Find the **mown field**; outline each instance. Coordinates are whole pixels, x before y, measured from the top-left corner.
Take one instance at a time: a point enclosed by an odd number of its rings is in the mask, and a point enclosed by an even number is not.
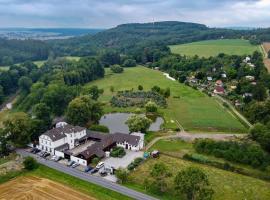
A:
[[[241,200],[239,199],[252,200],[256,199],[259,200],[263,200],[270,199],[270,183],[268,182],[242,175],[230,172],[199,164],[194,163],[180,159],[162,155],[157,159],[150,159],[137,168],[137,169],[130,174],[131,182],[126,185],[132,188],[136,188],[137,190],[144,191],[144,187],[142,184],[144,181],[145,177],[150,177],[150,172],[154,164],[160,162],[164,163],[168,168],[173,175],[173,177],[169,179],[168,183],[170,188],[172,188],[173,182],[173,178],[177,172],[186,168],[187,167],[192,166],[201,168],[208,176],[210,183],[212,187],[215,192],[214,197],[215,200]],[[173,191],[169,190],[165,195],[157,196],[161,199],[166,200],[175,200],[180,198],[176,197]],[[156,193],[151,195],[157,195]]]
[[[259,46],[251,45],[248,40],[234,39],[225,39],[223,40],[211,40],[198,42],[188,43],[190,44],[174,45],[170,46],[171,51],[176,54],[191,56],[197,55],[201,57],[206,57],[215,56],[219,54],[219,53],[223,53],[231,55],[246,55],[251,54],[255,51],[261,51],[260,47]]]
[[[55,170],[42,165],[40,165],[39,168],[33,171],[29,172],[24,171],[20,172],[10,173],[10,175],[0,177],[0,199],[18,199],[18,195],[22,199],[68,199],[79,200],[83,199],[100,200],[130,200],[132,199],[121,194],[107,189],[102,187],[79,179],[74,177]],[[18,191],[15,191],[17,187]],[[11,179],[11,181],[7,181]]]
[[[269,73],[270,71],[270,58],[268,58],[268,53],[270,50],[270,43],[269,42],[265,42],[264,44],[263,42],[262,48],[264,49],[265,57],[264,61],[265,65],[268,70]]]
[[[96,85],[100,88],[104,89],[104,93],[99,99],[105,104],[104,108],[106,112],[113,112],[120,111],[124,112],[133,111],[137,108],[119,108],[111,107],[109,102],[113,95],[116,95],[116,92],[122,90],[128,90],[132,89],[137,90],[138,85],[142,85],[145,90],[150,90],[155,85],[165,88],[169,87],[171,90],[171,95],[168,101],[168,107],[160,110],[164,117],[166,122],[165,127],[168,128],[177,128],[176,120],[187,130],[214,131],[224,131],[231,132],[235,131],[240,132],[247,132],[246,128],[223,107],[220,106],[215,100],[200,92],[177,82],[172,81],[166,78],[161,72],[143,67],[136,67],[134,68],[126,68],[123,74],[112,74],[109,69],[106,69],[106,73],[105,78],[89,83],[85,87]],[[114,88],[114,92],[109,91],[112,85]]]

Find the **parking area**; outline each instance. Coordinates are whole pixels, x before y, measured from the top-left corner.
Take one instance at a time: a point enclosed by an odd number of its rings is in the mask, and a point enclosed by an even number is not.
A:
[[[124,157],[120,158],[115,158],[111,157],[104,159],[104,161],[105,165],[113,167],[116,169],[120,168],[126,168],[134,159],[139,157],[143,157],[143,152],[141,151],[136,152],[134,151],[126,150],[126,155]]]

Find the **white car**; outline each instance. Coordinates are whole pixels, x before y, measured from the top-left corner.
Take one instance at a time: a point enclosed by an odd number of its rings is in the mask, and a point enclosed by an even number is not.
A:
[[[98,169],[102,169],[100,168],[104,167],[104,162],[99,162],[96,167]]]

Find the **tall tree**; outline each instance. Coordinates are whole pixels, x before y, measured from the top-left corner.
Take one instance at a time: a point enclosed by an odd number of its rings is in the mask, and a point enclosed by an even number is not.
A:
[[[214,192],[212,188],[210,186],[209,181],[207,176],[203,171],[198,168],[192,167],[188,167],[188,168],[179,172],[176,176],[174,180],[175,189],[178,194],[182,196],[183,195],[185,196],[187,200],[211,200],[213,196]]]
[[[130,133],[131,132],[140,132],[145,133],[150,126],[152,121],[146,117],[141,115],[132,115],[126,122],[127,126],[128,125]]]

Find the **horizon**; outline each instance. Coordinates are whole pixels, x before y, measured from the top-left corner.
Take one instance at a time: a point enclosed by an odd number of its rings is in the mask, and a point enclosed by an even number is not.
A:
[[[22,28],[26,27],[35,28],[67,28],[106,29],[114,27],[121,24],[134,23],[143,23],[157,21],[172,21],[193,22],[207,25],[209,27],[259,27],[261,28],[270,27],[270,11],[270,1],[266,0],[222,0],[218,1],[212,0],[203,0],[199,2],[195,0],[170,0],[166,1],[158,0],[132,0],[127,2],[123,0],[116,0],[112,2],[108,1],[101,2],[96,0],[87,1],[81,0],[59,0],[56,2],[53,0],[0,0],[0,28]]]

